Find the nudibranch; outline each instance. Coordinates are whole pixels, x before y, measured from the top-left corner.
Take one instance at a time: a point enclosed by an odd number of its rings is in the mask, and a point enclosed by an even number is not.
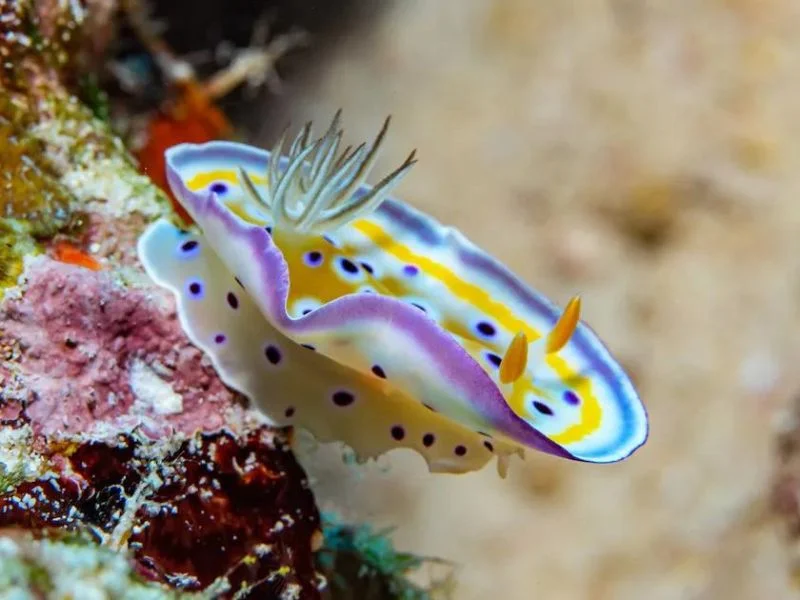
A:
[[[285,133],[272,152],[237,143],[219,141],[174,146],[165,153],[169,185],[198,228],[197,232],[184,231],[165,219],[153,223],[139,240],[139,255],[149,276],[177,296],[179,318],[189,338],[209,356],[224,382],[247,396],[276,425],[306,428],[320,442],[343,441],[363,461],[397,448],[411,448],[423,456],[432,472],[461,473],[479,469],[496,455],[500,473],[504,475],[509,457],[532,448],[565,458],[601,463],[623,460],[647,440],[647,414],[628,376],[592,330],[580,320],[580,299],[572,299],[562,311],[455,230],[388,195],[415,163],[414,154],[373,187],[364,184],[387,130],[389,118],[372,144],[343,149],[338,113],[325,134],[315,140],[307,123],[283,156]]]

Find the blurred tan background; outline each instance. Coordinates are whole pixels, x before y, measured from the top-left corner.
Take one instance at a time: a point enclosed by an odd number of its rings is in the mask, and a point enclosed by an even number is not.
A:
[[[652,419],[651,439],[630,461],[608,466],[576,464],[535,454],[513,464],[508,480],[499,480],[493,467],[465,476],[430,476],[419,456],[396,452],[366,470],[343,466],[334,447],[305,456],[323,506],[381,525],[398,525],[395,540],[401,548],[459,563],[458,599],[781,599],[799,595],[792,546],[785,519],[774,509],[774,488],[781,488],[790,509],[794,498],[793,475],[779,467],[778,436],[793,426],[793,398],[800,390],[800,280],[800,2],[789,0],[405,0],[397,3],[359,34],[343,41],[313,74],[288,86],[278,114],[258,137],[268,145],[284,122],[313,118],[321,129],[340,105],[351,140],[372,139],[387,112],[394,114],[394,125],[376,176],[398,164],[414,146],[421,159],[396,195],[455,226],[560,304],[580,291],[587,319],[634,375]]]

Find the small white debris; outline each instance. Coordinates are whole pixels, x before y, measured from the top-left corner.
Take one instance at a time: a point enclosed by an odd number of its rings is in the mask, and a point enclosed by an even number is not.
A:
[[[170,384],[163,380],[156,372],[143,362],[137,359],[132,363],[130,378],[130,387],[136,399],[132,412],[140,414],[151,412],[161,415],[179,414],[183,409],[182,397],[173,390]]]
[[[29,425],[18,428],[0,428],[0,473],[13,473],[22,480],[33,480],[41,474],[43,466],[41,457],[31,450],[33,432]]]

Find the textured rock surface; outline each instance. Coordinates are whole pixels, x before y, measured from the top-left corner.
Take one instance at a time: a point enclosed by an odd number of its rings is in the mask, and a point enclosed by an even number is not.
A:
[[[634,373],[652,418],[652,438],[631,461],[607,467],[571,464],[535,455],[514,466],[504,483],[489,471],[457,478],[429,477],[416,457],[397,454],[386,462],[391,468],[352,478],[331,459],[312,470],[322,497],[337,495],[350,516],[368,516],[381,524],[398,524],[399,546],[460,563],[458,598],[556,599],[796,598],[797,583],[783,525],[776,520],[770,501],[776,466],[776,431],[788,424],[785,409],[800,388],[800,314],[797,310],[797,275],[800,271],[800,141],[799,12],[792,1],[554,2],[400,1],[367,31],[349,40],[317,73],[292,86],[279,119],[272,112],[258,143],[271,144],[284,122],[325,121],[341,105],[351,141],[369,138],[388,111],[395,115],[387,149],[376,172],[400,162],[409,148],[418,147],[420,162],[398,190],[402,197],[455,225],[560,302],[581,291],[587,318]]]
[[[119,597],[119,586],[134,576],[166,585],[162,589],[133,582],[128,590],[136,597],[172,597],[169,589],[214,591],[216,597],[316,598],[321,580],[314,568],[312,549],[322,541],[318,513],[304,473],[287,447],[286,432],[271,429],[219,380],[209,362],[181,333],[172,298],[147,280],[136,261],[135,240],[146,223],[169,210],[166,200],[137,170],[121,144],[70,92],[83,43],[96,52],[98,11],[108,11],[111,3],[92,2],[84,13],[77,2],[0,2],[0,52],[4,57],[0,109],[0,161],[3,165],[0,218],[0,461],[0,590],[14,586],[65,598],[80,583],[106,597]],[[100,547],[85,541],[71,553],[64,548],[64,532],[88,534]],[[36,541],[19,531],[46,538]]]

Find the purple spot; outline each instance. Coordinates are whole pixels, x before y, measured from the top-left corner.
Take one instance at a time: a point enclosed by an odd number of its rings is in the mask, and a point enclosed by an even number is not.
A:
[[[309,266],[315,267],[321,264],[323,256],[321,252],[317,251],[311,251],[306,253],[304,259],[306,264]]]
[[[214,342],[217,344],[222,344],[226,341],[226,337],[224,334],[220,333],[216,334],[214,338]]]
[[[466,447],[462,445],[457,445],[459,446],[456,446],[454,451],[457,456],[463,456],[467,453],[467,449]]]
[[[180,247],[182,253],[188,255],[193,255],[197,254],[197,251],[199,247],[199,243],[195,240],[190,240],[183,243]]]
[[[435,440],[435,436],[431,433],[428,433],[423,436],[422,440],[424,447],[428,447],[432,446]]]
[[[346,258],[340,259],[340,264],[343,270],[348,273],[352,274],[356,274],[358,272],[358,268],[353,262]]]
[[[385,370],[384,372],[383,368],[376,364],[372,366],[372,370],[373,374],[380,378],[381,378],[385,379],[386,377]]]
[[[365,262],[361,262],[360,264],[363,269],[369,274],[373,274],[374,272],[372,266]]]
[[[189,295],[195,299],[201,299],[203,296],[203,285],[201,281],[197,280],[192,280],[188,282],[186,287]]]
[[[291,418],[295,413],[295,408],[293,407],[288,407],[285,411],[285,415],[287,418]]]
[[[577,394],[576,394],[571,390],[566,390],[563,395],[564,400],[569,404],[574,406],[580,404],[580,399]]]
[[[419,270],[417,266],[409,264],[410,265],[405,265],[403,269],[403,273],[408,276],[414,276],[418,274]]]
[[[394,440],[401,441],[405,436],[405,432],[402,426],[396,425],[391,428],[391,435]]]
[[[335,405],[342,407],[345,407],[350,405],[354,402],[355,398],[353,394],[347,391],[338,391],[333,394],[332,399]]]
[[[482,321],[477,324],[477,330],[483,335],[489,337],[494,336],[496,332],[494,326],[488,322]]]
[[[276,365],[281,361],[281,352],[276,346],[272,345],[267,345],[264,350],[266,358],[271,364]]]
[[[312,351],[315,351],[315,347],[313,345],[307,344],[301,344],[301,346]]]
[[[502,358],[498,355],[494,353],[488,353],[487,352],[486,357],[489,362],[496,367],[499,367],[502,361]]]
[[[215,182],[217,183],[212,184],[210,188],[211,191],[216,194],[219,195],[226,193],[228,191],[228,187],[225,183],[219,182]]]
[[[489,452],[493,452],[494,450],[493,445],[488,441],[484,441],[484,444],[483,444]]]
[[[227,297],[227,301],[230,307],[234,310],[238,308],[239,304],[239,303],[238,299],[234,293],[230,292],[228,292]]]
[[[536,410],[542,414],[550,416],[554,414],[551,408],[545,404],[537,400],[533,402],[533,405]]]

